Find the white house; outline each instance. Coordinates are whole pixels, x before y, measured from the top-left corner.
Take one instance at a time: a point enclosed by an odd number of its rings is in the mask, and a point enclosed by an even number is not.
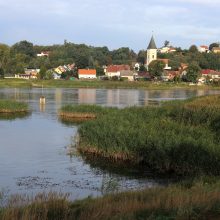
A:
[[[96,73],[96,69],[79,69],[78,71],[78,75],[79,79],[95,79],[97,78]]]
[[[121,71],[126,70],[130,70],[130,66],[128,65],[111,65],[107,67],[105,71],[105,75],[109,77],[110,78],[115,76],[120,77],[120,75]]]
[[[201,53],[208,53],[209,51],[209,50],[208,46],[204,45],[202,45],[198,47],[198,51]]]

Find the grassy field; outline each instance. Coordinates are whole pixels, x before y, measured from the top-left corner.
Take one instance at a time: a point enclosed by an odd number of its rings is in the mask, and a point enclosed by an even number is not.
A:
[[[27,104],[22,102],[18,102],[13,100],[0,100],[0,112],[1,114],[14,113],[24,113],[29,112],[29,109]]]
[[[209,86],[205,85],[201,86],[191,86],[190,87],[188,83],[178,83],[156,82],[138,81],[133,82],[121,81],[101,81],[97,80],[93,81],[82,81],[78,80],[74,81],[58,80],[32,80],[12,79],[0,79],[0,88],[32,88],[36,87],[41,88],[42,86],[45,88],[129,88],[134,89],[138,88],[145,89],[196,89],[220,89],[220,87],[218,86]]]
[[[209,174],[220,175],[220,139],[219,135],[220,127],[220,96],[211,96],[195,98],[184,101],[178,101],[166,102],[160,107],[134,107],[122,109],[106,108],[105,111],[102,107],[94,106],[89,107],[85,105],[74,107],[69,106],[64,108],[68,109],[70,113],[76,113],[80,114],[87,113],[94,113],[94,109],[99,112],[98,117],[94,120],[85,122],[80,126],[79,131],[80,140],[78,145],[78,149],[81,153],[104,157],[114,161],[124,161],[124,162],[142,165],[155,170],[160,173],[172,172],[180,175]]]
[[[37,219],[44,220],[97,220],[122,220],[141,220],[143,219],[158,220],[191,219],[203,219],[216,220],[220,218],[220,182],[214,178],[205,178],[202,180],[193,182],[191,181],[176,185],[173,185],[166,188],[158,188],[148,189],[136,192],[125,192],[117,194],[110,194],[103,197],[94,199],[90,198],[73,202],[68,201],[68,195],[52,193],[46,194],[40,194],[32,198],[18,196],[14,196],[10,198],[6,207],[0,209],[0,219],[5,220],[39,220]]]

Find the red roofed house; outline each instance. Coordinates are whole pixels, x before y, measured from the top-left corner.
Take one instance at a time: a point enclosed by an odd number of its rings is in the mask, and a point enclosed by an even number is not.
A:
[[[204,45],[200,45],[202,46],[198,47],[198,51],[202,53],[206,53],[210,51],[209,50],[208,46]]]
[[[94,79],[98,78],[96,76],[96,69],[78,69],[78,73],[79,79]]]
[[[175,77],[179,77],[179,71],[169,70],[165,70],[163,73],[162,77],[163,81],[167,81],[175,79],[173,78]]]
[[[105,75],[109,77],[117,76],[120,77],[121,73],[121,71],[126,70],[130,70],[130,66],[128,65],[112,65],[108,66],[105,70]]]
[[[207,78],[208,76],[210,79],[211,80],[215,79],[220,80],[220,72],[218,71],[213,70],[209,69],[203,69],[202,71],[201,69],[201,74],[202,76]]]

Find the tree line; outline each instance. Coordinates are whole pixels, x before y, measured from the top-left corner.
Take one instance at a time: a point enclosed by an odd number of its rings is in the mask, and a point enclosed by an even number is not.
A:
[[[63,44],[48,46],[39,46],[25,40],[10,46],[4,44],[0,44],[0,76],[8,74],[12,75],[18,73],[23,73],[25,68],[38,68],[46,70],[62,65],[74,63],[79,68],[97,68],[97,75],[103,75],[103,70],[101,66],[115,64],[125,64],[132,65],[132,62],[138,62],[142,64],[141,70],[145,70],[143,66],[146,60],[146,50],[141,50],[137,53],[128,47],[124,47],[110,51],[107,46],[101,47],[95,47],[82,44],[77,44],[69,42],[65,40]],[[192,45],[187,51],[177,47],[177,51],[173,53],[162,54],[158,53],[158,58],[163,59],[169,59],[169,66],[171,66],[173,70],[177,70],[182,62],[184,63],[196,65],[202,69],[207,69],[220,70],[220,54],[208,53],[200,53],[195,45]],[[50,53],[49,57],[39,57],[36,55],[42,51],[49,51]],[[217,46],[217,44],[215,43],[209,46]]]

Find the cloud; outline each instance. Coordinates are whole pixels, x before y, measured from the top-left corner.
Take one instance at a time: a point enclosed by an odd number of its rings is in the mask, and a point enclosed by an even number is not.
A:
[[[83,42],[91,45],[98,44],[96,45],[105,44],[110,47],[114,47],[122,45],[130,45],[135,48],[146,45],[146,40],[151,34],[153,29],[160,42],[170,39],[178,44],[177,46],[187,46],[193,41],[206,41],[218,38],[219,32],[217,29],[220,16],[218,12],[218,7],[212,7],[220,5],[220,1],[214,0],[211,3],[204,0],[147,0],[136,0],[135,2],[131,0],[80,0],[8,0],[0,2],[1,13],[0,16],[0,23],[2,30],[2,40],[6,42],[14,42],[25,39],[41,44],[63,42],[64,38],[74,42]],[[207,6],[212,8],[211,15]]]

